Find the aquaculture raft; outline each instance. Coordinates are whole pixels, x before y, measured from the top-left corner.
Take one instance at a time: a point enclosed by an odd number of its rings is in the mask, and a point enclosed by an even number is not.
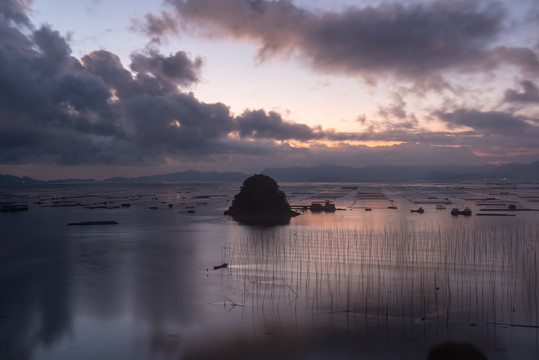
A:
[[[119,223],[116,221],[86,221],[84,222],[74,222],[66,224],[69,226],[76,225],[115,225]]]

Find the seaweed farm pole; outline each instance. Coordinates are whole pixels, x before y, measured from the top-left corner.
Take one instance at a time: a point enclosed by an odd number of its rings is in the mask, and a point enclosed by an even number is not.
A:
[[[538,296],[537,291],[538,281],[538,277],[537,270],[538,272],[537,265],[537,249],[535,245],[534,247],[534,290],[535,310],[536,326],[539,326],[539,321],[538,314],[539,310],[538,305]]]

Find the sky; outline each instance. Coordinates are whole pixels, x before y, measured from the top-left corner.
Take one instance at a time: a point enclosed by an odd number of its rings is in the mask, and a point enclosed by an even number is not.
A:
[[[415,1],[237,0],[79,0],[0,0],[0,173],[44,179],[129,177],[187,170],[261,172],[264,168],[329,164],[356,167],[371,165],[498,164],[516,162],[527,163],[539,160],[539,3],[535,0],[419,0]]]

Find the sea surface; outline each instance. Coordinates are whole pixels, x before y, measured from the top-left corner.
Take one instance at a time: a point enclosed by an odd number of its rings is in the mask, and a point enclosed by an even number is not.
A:
[[[539,210],[539,183],[454,182],[450,183],[281,183],[280,187],[301,214],[285,226],[261,227],[242,225],[223,215],[240,187],[240,183],[74,184],[0,187],[0,205],[28,206],[28,211],[0,212],[0,359],[70,360],[74,359],[425,359],[431,347],[447,341],[473,344],[490,359],[535,359],[539,357],[539,294],[538,263]],[[322,200],[333,200],[338,211],[314,213],[301,207]],[[472,216],[451,216],[451,208],[471,208]],[[67,225],[87,221],[114,221],[118,224],[96,225]],[[411,212],[423,207],[425,213]]]

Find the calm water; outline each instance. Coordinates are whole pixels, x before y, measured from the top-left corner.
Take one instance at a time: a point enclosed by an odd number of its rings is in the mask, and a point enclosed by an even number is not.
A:
[[[0,202],[29,204],[29,212],[0,213],[0,359],[133,359],[266,358],[354,358],[424,359],[431,346],[446,341],[475,343],[490,359],[534,359],[539,356],[537,247],[539,231],[539,211],[498,211],[514,204],[517,209],[539,209],[539,184],[518,184],[454,183],[444,184],[281,184],[292,205],[306,205],[317,200],[333,199],[340,210],[334,213],[303,213],[286,226],[262,228],[239,225],[222,215],[240,184],[83,185],[0,188]],[[69,222],[115,220],[118,225],[66,226]],[[473,216],[450,216],[451,208],[470,206]],[[213,271],[213,266],[227,262],[230,267]],[[511,216],[476,216],[480,213],[517,215]],[[435,208],[447,200],[453,202],[444,209]],[[426,210],[423,214],[410,212],[421,206]]]

